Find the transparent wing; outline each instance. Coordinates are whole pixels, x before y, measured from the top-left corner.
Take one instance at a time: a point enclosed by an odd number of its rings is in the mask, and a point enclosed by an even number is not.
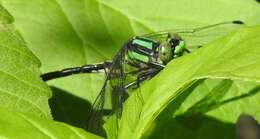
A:
[[[108,79],[107,76],[104,84],[99,94],[95,100],[92,106],[92,109],[90,113],[90,116],[88,124],[88,130],[94,133],[98,133],[97,134],[101,133],[101,128],[103,124],[103,120],[102,120],[104,105],[105,101],[106,93],[105,93],[107,89],[106,89],[107,87]]]
[[[110,65],[105,82],[99,94],[94,102],[92,106],[92,110],[90,115],[88,127],[88,130],[93,132],[94,133],[101,133],[102,129],[103,122],[102,118],[103,116],[104,106],[109,105],[112,107],[112,113],[116,113],[117,116],[121,116],[122,106],[123,102],[123,98],[125,94],[124,81],[124,70],[123,66],[124,62],[124,53],[125,47],[123,47],[117,54],[114,58],[111,65]]]
[[[182,38],[185,42],[187,47],[190,48],[200,46],[202,46],[227,34],[228,33],[233,31],[241,27],[242,24],[243,26],[243,22],[239,21],[231,21],[227,22],[224,22],[210,25],[196,28],[188,29],[177,29],[161,31],[147,34],[141,36],[149,38],[154,40],[161,41],[165,41],[169,35],[172,36],[178,36]]]
[[[108,77],[109,75],[111,89],[113,90],[111,90],[112,110],[117,113],[118,119],[121,115],[123,105],[124,97],[126,92],[125,85],[125,81],[124,60],[126,48],[125,45],[117,54],[113,61],[113,64],[111,68]]]

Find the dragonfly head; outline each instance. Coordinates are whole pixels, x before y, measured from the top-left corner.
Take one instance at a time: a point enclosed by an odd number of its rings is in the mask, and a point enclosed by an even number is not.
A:
[[[168,38],[167,41],[161,43],[159,47],[159,59],[165,64],[166,64],[173,59],[182,55],[185,50],[185,44],[183,40],[178,37],[171,37],[173,38]]]

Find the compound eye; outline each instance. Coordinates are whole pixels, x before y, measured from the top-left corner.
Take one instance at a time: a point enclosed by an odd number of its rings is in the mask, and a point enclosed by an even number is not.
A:
[[[171,59],[172,61],[173,56],[172,49],[171,50],[171,45],[168,43],[162,43],[159,48],[159,57],[161,61],[165,64],[167,64]]]

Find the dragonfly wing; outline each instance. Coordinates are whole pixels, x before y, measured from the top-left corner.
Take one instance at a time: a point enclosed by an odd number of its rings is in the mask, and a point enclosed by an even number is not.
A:
[[[92,105],[92,109],[90,113],[90,116],[88,126],[88,130],[94,133],[101,133],[101,131],[103,123],[102,117],[103,115],[104,104],[107,87],[108,78],[106,78],[105,82],[99,94]]]
[[[224,23],[220,23],[206,26],[202,27],[193,28],[187,29],[177,29],[161,31],[147,34],[141,36],[146,37],[155,40],[160,41],[164,41],[168,38],[169,34],[172,38],[172,36],[178,36],[184,40],[186,44],[187,47],[190,48],[195,47],[202,46],[223,36],[241,27],[242,24],[238,24],[231,22],[222,22]]]
[[[125,63],[124,59],[125,55],[126,47],[123,47],[117,54],[113,61],[112,67],[110,69],[109,73],[110,85],[112,89],[111,93],[112,107],[113,111],[117,113],[118,119],[121,115],[125,93],[126,93],[125,84],[125,76],[124,65]]]
[[[195,29],[195,32],[191,33],[180,32],[178,35],[185,41],[187,47],[190,49],[196,48],[204,45],[220,38],[223,37],[229,33],[230,33],[241,27],[235,24],[227,24],[225,25],[217,26],[209,28],[203,29],[196,31]]]
[[[93,132],[96,133],[101,133],[103,122],[102,118],[104,113],[104,106],[107,106],[107,104],[112,106],[112,113],[116,112],[117,117],[118,116],[122,116],[121,115],[123,100],[124,93],[126,92],[124,86],[124,75],[125,75],[123,66],[124,64],[124,48],[122,48],[117,54],[114,58],[112,62],[109,67],[109,69],[106,73],[106,79],[104,84],[99,94],[93,104],[92,107],[91,115],[89,119],[89,124],[88,129]]]

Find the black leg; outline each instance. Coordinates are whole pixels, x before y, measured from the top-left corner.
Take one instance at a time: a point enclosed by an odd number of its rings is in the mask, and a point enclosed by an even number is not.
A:
[[[160,69],[159,69],[154,68],[150,69],[143,73],[140,73],[137,77],[137,79],[131,82],[125,86],[125,89],[132,88],[130,87],[136,86],[138,88],[140,84],[141,83],[147,79],[152,77],[157,74],[160,70]]]
[[[48,81],[49,80],[58,78],[68,76],[75,74],[86,73],[90,73],[95,71],[104,70],[107,68],[109,68],[111,64],[111,62],[104,62],[104,63],[93,65],[84,65],[80,67],[76,67],[63,69],[58,71],[55,71],[47,73],[41,75],[41,77],[44,81]]]
[[[185,48],[185,50],[184,48],[185,52],[190,53],[191,51],[190,50]]]
[[[148,67],[144,68],[139,68],[139,69],[128,72],[124,73],[127,75],[134,75],[139,74],[143,71],[145,71],[149,69]]]
[[[171,33],[168,33],[167,35],[167,39],[171,38]]]
[[[192,52],[188,49],[186,48],[185,48],[184,51],[188,53]],[[203,45],[198,45],[197,48],[201,48],[202,46]]]

